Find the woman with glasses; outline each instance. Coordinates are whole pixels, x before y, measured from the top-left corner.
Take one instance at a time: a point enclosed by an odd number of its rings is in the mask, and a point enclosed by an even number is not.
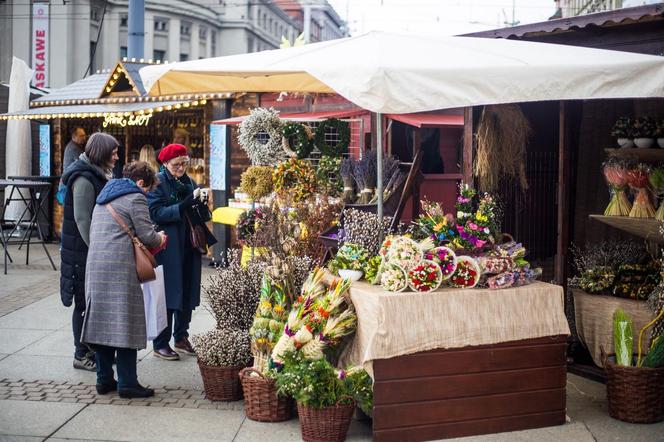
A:
[[[193,208],[195,204],[204,204],[203,194],[197,185],[186,173],[189,162],[187,148],[180,144],[170,144],[160,151],[158,159],[163,165],[158,176],[159,185],[147,195],[151,218],[168,236],[167,247],[156,255],[157,262],[164,267],[164,273],[168,319],[168,326],[153,342],[154,355],[165,360],[177,360],[181,357],[168,345],[173,335],[175,350],[188,354],[196,355],[188,339],[188,332],[193,310],[200,304],[201,262],[201,255],[191,244],[191,226],[204,224]],[[212,244],[213,238],[208,237],[208,244]]]

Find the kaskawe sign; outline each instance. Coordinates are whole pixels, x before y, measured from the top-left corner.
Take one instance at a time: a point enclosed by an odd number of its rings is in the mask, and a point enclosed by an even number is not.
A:
[[[32,30],[32,68],[34,71],[33,86],[41,88],[48,87],[49,34],[49,3],[33,3]]]

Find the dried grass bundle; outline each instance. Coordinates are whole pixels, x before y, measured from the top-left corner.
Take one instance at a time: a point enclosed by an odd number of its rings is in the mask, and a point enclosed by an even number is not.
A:
[[[354,186],[353,165],[353,161],[349,158],[344,158],[341,163],[340,172],[343,184],[343,194],[342,198],[345,203],[352,203],[355,199]]]
[[[485,107],[480,118],[478,130],[476,135],[477,145],[477,150],[475,158],[474,171],[479,180],[481,190],[490,192],[497,188],[502,178],[518,179],[522,190],[527,190],[528,184],[525,169],[525,153],[527,142],[532,133],[532,129],[528,121],[518,105],[512,104],[508,105],[494,105]]]

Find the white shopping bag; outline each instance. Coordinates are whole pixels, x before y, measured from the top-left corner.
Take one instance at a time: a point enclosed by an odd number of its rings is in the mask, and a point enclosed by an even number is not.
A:
[[[147,340],[152,340],[158,336],[167,326],[167,313],[164,278],[162,265],[155,268],[156,279],[152,281],[141,284],[143,290],[145,311]]]

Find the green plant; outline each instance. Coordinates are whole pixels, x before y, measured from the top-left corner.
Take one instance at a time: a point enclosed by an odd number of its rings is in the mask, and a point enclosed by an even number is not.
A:
[[[632,319],[619,307],[614,313],[613,321],[614,343],[614,349],[616,356],[616,364],[626,366],[630,366],[632,361],[633,349],[633,340]]]
[[[293,397],[299,404],[315,408],[321,408],[333,406],[339,404],[351,404],[354,400],[363,411],[368,412],[373,408],[372,380],[364,369],[356,367],[345,370],[336,370],[326,359],[312,360],[306,360],[289,353],[284,358],[283,368],[276,375],[276,383],[279,394]]]
[[[643,361],[641,367],[654,368],[658,368],[664,366],[664,338],[659,337],[653,344],[650,350]]]
[[[365,279],[369,282],[373,284],[377,284],[378,283],[377,279],[379,275],[380,268],[382,261],[382,256],[376,255],[367,260],[363,270]]]
[[[369,258],[368,252],[361,246],[355,244],[347,243],[339,248],[335,258],[331,261],[330,266],[331,269],[336,271],[344,269],[351,270],[364,270]]]
[[[625,116],[618,118],[611,131],[611,135],[617,138],[633,138],[632,132],[633,122],[631,118]]]
[[[303,159],[308,157],[313,148],[312,141],[313,135],[310,129],[304,124],[296,122],[287,122],[282,127],[284,149],[287,149],[297,156],[298,159]]]
[[[328,156],[339,157],[348,152],[348,149],[350,141],[350,127],[347,122],[332,118],[323,122],[317,127],[315,135],[315,144],[322,153]],[[338,142],[335,144],[329,144],[326,140],[326,134],[331,132],[338,134]]]
[[[654,120],[650,117],[638,117],[633,121],[632,130],[632,134],[634,138],[651,138],[655,136],[656,129],[656,125]]]

